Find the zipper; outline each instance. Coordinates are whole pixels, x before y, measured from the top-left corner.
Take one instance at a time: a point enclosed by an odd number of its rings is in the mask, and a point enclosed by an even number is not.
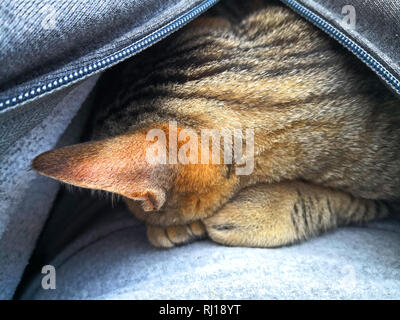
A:
[[[86,65],[62,77],[42,85],[37,85],[32,87],[26,91],[0,101],[0,112],[10,107],[15,107],[23,103],[29,102],[37,98],[53,92],[59,89],[67,86],[86,78],[96,73],[104,70],[124,60],[133,56],[173,33],[208,9],[220,0],[206,0],[181,16],[138,41],[127,47],[118,51],[113,54]]]
[[[389,71],[383,66],[373,57],[356,43],[347,36],[325,20],[318,16],[295,0],[280,0],[293,10],[324,31],[353,53],[373,70],[400,96],[400,81]]]

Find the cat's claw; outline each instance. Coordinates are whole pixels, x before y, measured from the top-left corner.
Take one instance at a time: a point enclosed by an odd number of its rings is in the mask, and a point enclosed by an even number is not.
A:
[[[151,244],[157,247],[170,248],[179,245],[185,244],[204,237],[206,235],[206,231],[204,226],[201,221],[197,221],[186,225],[163,227],[150,225],[147,225],[147,235],[149,240]]]

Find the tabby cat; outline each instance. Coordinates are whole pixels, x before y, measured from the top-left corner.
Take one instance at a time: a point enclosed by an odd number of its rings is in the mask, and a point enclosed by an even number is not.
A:
[[[237,246],[272,247],[290,244],[304,240],[341,225],[360,223],[387,216],[400,197],[400,102],[369,69],[322,32],[282,5],[272,1],[225,1],[165,40],[107,72],[103,77],[107,84],[99,93],[94,119],[92,141],[45,152],[33,160],[33,168],[42,174],[76,186],[106,191],[121,195],[132,212],[146,222],[148,238],[154,246],[172,247],[207,235],[218,243]],[[234,174],[239,163],[201,164],[151,164],[146,159],[146,151],[154,142],[145,138],[150,129],[161,129],[169,139],[170,120],[177,122],[177,131],[222,128],[254,129],[254,170],[248,175]]]

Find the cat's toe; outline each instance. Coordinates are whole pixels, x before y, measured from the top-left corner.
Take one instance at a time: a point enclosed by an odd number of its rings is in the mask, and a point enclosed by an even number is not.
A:
[[[175,245],[183,244],[188,242],[190,241],[192,237],[190,231],[186,225],[182,225],[184,226],[171,226],[166,228],[166,234],[169,240]]]
[[[186,225],[163,227],[148,225],[147,228],[147,235],[149,240],[151,244],[157,247],[169,248],[178,245],[182,245],[205,236],[206,232],[204,225],[201,222],[197,221]]]
[[[206,231],[211,240],[218,243],[228,245],[236,245],[241,241],[238,241],[241,236],[240,231],[238,234],[237,230],[238,226],[235,224],[225,221],[219,217],[212,217],[204,220]]]
[[[166,232],[166,228],[156,226],[148,225],[147,226],[147,236],[151,244],[156,247],[169,248],[174,246],[173,242],[169,239]]]
[[[206,230],[204,224],[200,221],[197,221],[190,223],[188,226],[191,232],[194,237],[201,238],[205,236],[206,234]]]

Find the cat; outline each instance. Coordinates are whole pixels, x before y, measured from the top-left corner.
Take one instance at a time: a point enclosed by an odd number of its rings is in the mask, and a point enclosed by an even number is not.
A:
[[[278,247],[300,242],[337,227],[353,223],[362,223],[387,216],[397,205],[400,195],[400,102],[369,69],[327,35],[277,1],[223,1],[209,11],[166,39],[109,71],[103,76],[95,109],[91,141],[46,152],[33,159],[33,168],[42,174],[79,187],[108,191],[122,196],[131,212],[146,223],[149,242],[158,247],[172,247],[207,236],[217,243],[233,246],[264,247]],[[187,128],[199,132],[203,129],[251,129],[254,133],[254,169],[247,175],[234,174],[239,163],[177,164],[166,163],[150,164],[146,159],[146,150],[156,143],[145,138],[151,129],[163,130],[169,147],[171,121],[176,121],[178,133]],[[170,140],[181,147],[183,141]]]

